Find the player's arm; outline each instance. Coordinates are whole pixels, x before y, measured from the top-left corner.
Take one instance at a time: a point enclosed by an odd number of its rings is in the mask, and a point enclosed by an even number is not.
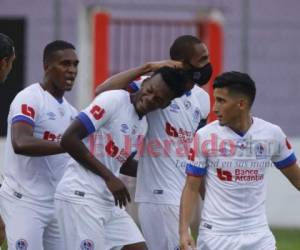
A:
[[[300,190],[300,169],[297,163],[295,161],[295,163],[289,166],[282,169],[281,170],[281,171],[286,177],[294,187],[296,187],[299,192]]]
[[[146,63],[138,67],[130,69],[126,71],[114,75],[103,82],[102,84],[98,85],[95,91],[96,95],[108,90],[123,89],[125,90],[128,89],[128,85],[136,79],[142,75],[144,75],[150,72],[152,72],[164,66],[175,67],[181,68],[182,67],[182,63],[177,61],[169,60],[164,60],[166,61],[150,62]]]
[[[12,145],[15,153],[18,154],[30,156],[41,156],[58,154],[64,152],[63,148],[61,147],[59,143],[37,138],[33,136],[33,126],[28,123],[22,122],[14,122],[11,127],[11,135]]]
[[[136,177],[137,175],[138,161],[134,159],[134,157],[136,154],[136,152],[134,152],[134,154],[133,152],[122,166],[121,165],[120,172],[121,174],[133,177]]]
[[[88,149],[81,140],[88,136],[88,132],[85,126],[80,120],[76,119],[69,127],[64,134],[62,138],[61,143],[62,147],[78,162],[83,166],[102,178],[113,195],[115,200],[115,206],[119,205],[121,207],[126,206],[127,200],[130,202],[130,196],[128,191],[125,186],[115,175],[90,153]]]
[[[199,194],[199,189],[201,185],[202,177],[191,176],[187,176],[186,182],[182,193],[180,205],[180,226],[179,230],[180,236],[180,249],[183,250],[188,250],[190,246],[193,249],[195,249],[195,244],[189,232],[189,228],[192,215],[198,200]]]

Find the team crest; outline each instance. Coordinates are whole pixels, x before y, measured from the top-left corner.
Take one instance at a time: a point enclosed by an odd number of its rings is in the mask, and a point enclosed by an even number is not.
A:
[[[26,240],[24,239],[19,239],[16,243],[16,250],[27,250],[28,246],[28,244]]]
[[[65,114],[65,110],[62,108],[58,108],[59,112],[62,118]]]
[[[257,159],[262,159],[266,157],[266,151],[263,144],[262,143],[258,143],[256,144],[254,149],[255,153]]]
[[[180,246],[177,246],[173,249],[176,250],[180,250]]]
[[[189,100],[185,100],[184,103],[184,105],[185,109],[189,109],[191,106],[191,102]]]
[[[196,108],[193,114],[193,121],[195,122],[199,122],[200,121],[200,117],[201,113],[199,108]]]
[[[86,239],[87,240],[83,240],[81,243],[80,248],[82,250],[94,250],[94,244],[92,240]]]

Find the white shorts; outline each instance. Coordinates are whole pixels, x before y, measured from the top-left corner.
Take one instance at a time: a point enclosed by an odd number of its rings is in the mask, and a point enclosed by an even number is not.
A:
[[[140,223],[144,236],[146,240],[146,244],[149,250],[172,250],[179,249],[179,206],[161,204],[143,203],[138,203],[138,214]]]
[[[62,236],[64,240],[64,250],[111,250],[109,249],[117,250],[121,249],[123,246],[145,241],[137,226],[127,212],[117,207],[98,207],[85,204],[77,204],[57,199],[55,201],[56,213],[62,233]]]
[[[229,235],[217,235],[210,233],[206,233],[200,230],[197,243],[197,250],[229,250],[227,249],[234,250],[275,250],[276,248],[275,238],[269,229],[263,232],[255,233],[249,233]]]
[[[8,250],[63,250],[62,244],[62,240],[55,215],[54,206],[45,207],[32,204],[24,201],[20,198],[2,194],[1,199],[1,215],[5,225],[6,234],[7,238]]]

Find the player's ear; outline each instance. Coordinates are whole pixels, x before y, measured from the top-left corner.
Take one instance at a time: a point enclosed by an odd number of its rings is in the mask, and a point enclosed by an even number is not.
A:
[[[239,108],[242,110],[244,110],[248,105],[248,100],[245,98],[240,98],[238,104]]]

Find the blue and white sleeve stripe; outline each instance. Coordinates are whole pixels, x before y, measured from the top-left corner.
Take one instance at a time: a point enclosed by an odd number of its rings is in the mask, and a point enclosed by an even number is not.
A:
[[[205,168],[198,167],[191,164],[187,164],[186,169],[186,174],[190,176],[194,176],[198,177],[203,176],[207,173],[207,169]]]
[[[278,162],[273,162],[276,167],[276,168],[281,169],[291,166],[293,164],[297,161],[296,157],[294,153],[293,152],[290,156],[283,160]]]
[[[17,122],[24,122],[34,127],[35,124],[33,120],[30,118],[26,116],[22,115],[16,115],[14,118],[13,116],[12,123],[13,124]]]
[[[93,134],[91,133],[95,132],[95,127],[91,120],[90,119],[84,112],[80,112],[78,116],[76,118],[82,122],[82,123],[85,127],[88,132],[88,134]]]

